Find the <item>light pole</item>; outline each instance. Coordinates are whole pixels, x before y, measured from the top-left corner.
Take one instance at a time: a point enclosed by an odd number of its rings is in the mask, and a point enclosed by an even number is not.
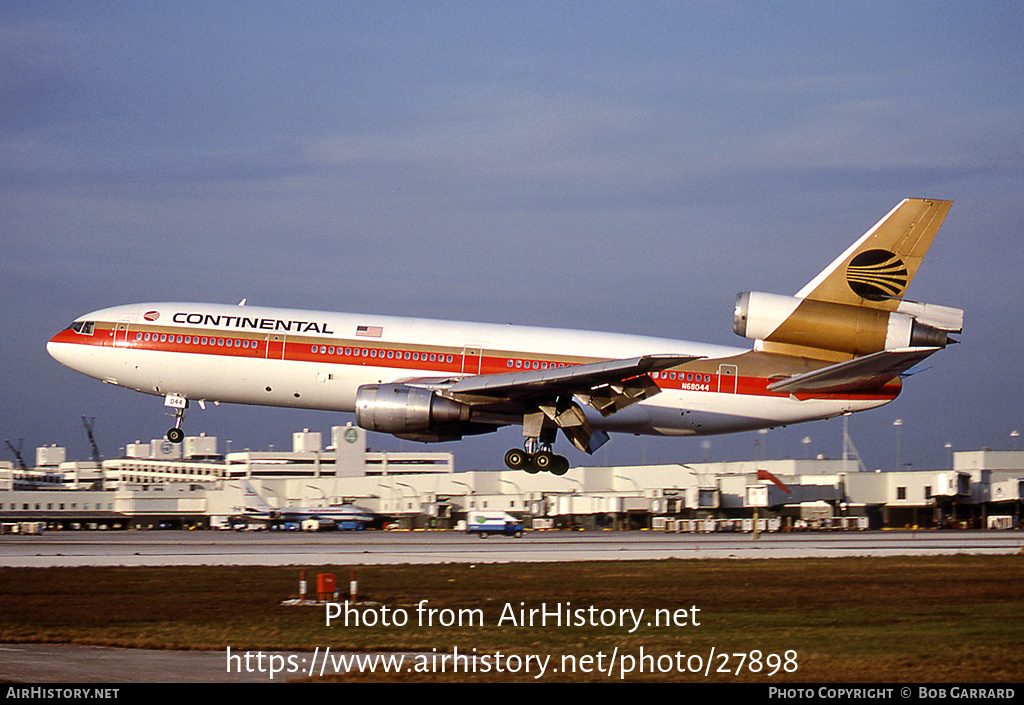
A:
[[[578,491],[574,488],[572,494],[569,498],[570,507],[569,520],[569,528],[571,529],[575,528],[574,521],[574,498]],[[584,485],[580,480],[570,477],[564,476],[561,478],[573,482],[579,485],[580,491],[584,490]]]
[[[451,480],[452,483],[461,485],[465,487],[469,490],[466,496],[470,498],[466,503],[471,505],[473,501],[471,498],[474,493],[474,488],[467,483],[455,480]],[[463,508],[467,510],[474,508],[471,506],[467,507]]]
[[[517,484],[512,481],[505,479],[499,479],[499,482],[508,484],[512,485],[515,489],[520,500],[523,504],[523,508],[525,509],[525,502],[523,499],[523,494],[521,488]]]
[[[306,487],[314,490],[320,493],[324,502],[329,505],[329,500],[326,494],[322,488],[312,485],[307,484]]]
[[[896,440],[897,462],[897,470],[902,470],[903,468],[901,445],[901,428],[903,424],[902,419],[898,418],[894,420],[893,425],[896,429]]]
[[[615,475],[614,478],[632,482],[636,490],[637,497],[643,498],[643,492],[638,483],[634,478],[626,476],[620,475]],[[616,528],[619,529],[621,528],[620,521],[617,517],[616,524]],[[627,515],[628,518],[628,512]]]
[[[414,500],[418,497],[417,489],[412,486],[405,483],[399,482],[395,482],[396,485],[408,488],[411,490],[411,495]],[[415,528],[416,520],[416,516],[410,516],[410,528]],[[411,515],[412,510],[411,506],[409,509]],[[399,502],[402,498],[401,496]],[[401,507],[398,508],[401,510]]]
[[[395,497],[394,501],[396,505],[396,509],[400,511],[401,497],[397,490],[393,486],[387,485],[381,483],[377,483],[377,486],[389,490]]]

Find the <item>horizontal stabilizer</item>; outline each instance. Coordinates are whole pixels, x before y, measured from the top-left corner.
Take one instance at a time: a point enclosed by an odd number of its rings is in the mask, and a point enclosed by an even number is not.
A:
[[[963,329],[964,310],[932,304],[926,304],[904,300],[897,307],[897,312],[911,316],[917,322],[945,332],[960,333]]]
[[[769,384],[767,389],[773,392],[798,393],[803,392],[826,393],[854,392],[880,387],[890,380],[899,376],[938,350],[938,347],[914,347],[894,350],[882,351],[840,363],[810,372],[797,375]]]

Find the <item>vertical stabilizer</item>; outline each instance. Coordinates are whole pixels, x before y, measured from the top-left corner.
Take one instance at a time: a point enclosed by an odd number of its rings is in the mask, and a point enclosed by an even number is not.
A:
[[[933,199],[905,199],[793,297],[745,291],[738,296],[734,316],[734,329],[737,334],[757,340],[756,348],[762,351],[839,361],[853,357],[908,348],[939,349],[954,341],[947,334],[962,331],[963,311],[954,308],[904,301],[903,297],[953,202]],[[901,361],[914,361],[905,355]]]
[[[860,306],[891,311],[896,309],[953,202],[931,199],[905,199],[830,265],[795,295],[799,298],[811,300]]]
[[[241,482],[245,501],[245,511],[250,513],[254,512],[261,513],[269,512],[273,509],[254,488],[246,479]]]

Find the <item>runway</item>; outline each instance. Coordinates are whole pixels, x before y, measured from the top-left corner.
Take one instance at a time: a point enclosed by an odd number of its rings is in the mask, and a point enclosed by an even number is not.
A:
[[[22,683],[72,684],[95,683],[119,684],[132,683],[230,683],[269,682],[266,673],[231,673],[225,669],[225,655],[222,650],[205,652],[165,650],[125,649],[75,644],[0,644],[0,678]],[[274,652],[286,655],[298,652]]]
[[[10,567],[220,565],[343,565],[514,562],[550,562],[592,560],[729,559],[976,554],[1007,554],[1024,550],[1024,533],[1013,531],[872,531],[866,532],[763,534],[756,541],[749,533],[681,534],[645,531],[623,532],[530,531],[522,539],[494,536],[485,539],[453,531],[324,532],[310,534],[298,532],[249,532],[175,531],[121,532],[90,531],[84,532],[52,532],[39,536],[0,536],[0,565]]]

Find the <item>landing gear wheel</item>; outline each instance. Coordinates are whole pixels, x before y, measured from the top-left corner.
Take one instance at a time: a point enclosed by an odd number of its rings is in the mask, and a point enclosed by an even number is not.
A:
[[[516,449],[510,449],[505,455],[505,463],[508,468],[515,470],[522,469],[528,465],[529,461],[529,457],[524,451]]]
[[[555,455],[549,451],[542,450],[533,455],[532,462],[538,471],[547,471],[552,470],[557,463],[558,456]]]
[[[185,435],[183,431],[179,428],[175,427],[168,430],[166,436],[169,441],[176,444],[180,444],[183,440]]]
[[[560,476],[565,475],[568,471],[570,467],[568,459],[563,456],[558,455],[554,456],[554,460],[551,466],[550,470],[553,475]]]

